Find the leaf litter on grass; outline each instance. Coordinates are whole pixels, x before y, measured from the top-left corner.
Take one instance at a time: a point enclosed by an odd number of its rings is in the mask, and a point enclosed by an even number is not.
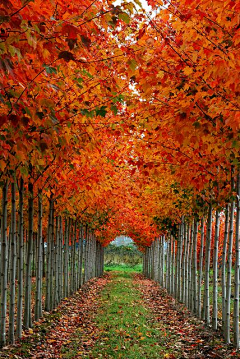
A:
[[[142,294],[142,298],[146,306],[150,309],[153,314],[152,320],[158,323],[158,327],[161,333],[163,346],[172,348],[172,353],[170,357],[163,350],[160,354],[159,358],[187,358],[196,359],[217,358],[221,359],[234,358],[240,358],[240,353],[235,351],[231,345],[227,346],[224,342],[220,331],[214,331],[206,327],[203,321],[200,320],[193,316],[189,310],[181,304],[177,302],[174,298],[167,294],[166,290],[160,287],[159,284],[151,280],[144,278],[142,275],[136,274],[134,283],[137,285]]]
[[[205,358],[240,358],[240,355],[230,347],[225,345],[219,332],[214,332],[204,326],[203,322],[197,319],[182,305],[177,302],[163,289],[156,283],[137,274],[133,282],[129,274],[118,274],[121,278],[112,273],[99,279],[93,279],[82,287],[73,297],[63,300],[59,307],[51,313],[45,313],[44,317],[35,324],[33,328],[24,333],[24,338],[13,346],[7,346],[0,353],[0,358],[19,359],[30,358],[34,359],[43,358],[69,359],[74,358],[103,359],[142,359],[167,358],[171,359],[182,358],[200,359]]]
[[[78,343],[77,352],[77,358],[82,358],[81,353],[93,345],[95,339],[94,337],[95,329],[94,324],[91,320],[92,313],[97,310],[96,299],[101,291],[105,286],[109,279],[109,275],[105,275],[104,277],[91,280],[87,283],[77,292],[71,297],[64,299],[58,307],[51,313],[46,313],[38,322],[34,323],[34,327],[24,333],[23,338],[14,345],[6,346],[0,353],[0,358],[17,359],[25,359],[29,358],[34,359],[46,359],[53,358],[58,359],[68,357],[64,355],[76,344],[73,340],[76,329],[82,333],[82,340]]]

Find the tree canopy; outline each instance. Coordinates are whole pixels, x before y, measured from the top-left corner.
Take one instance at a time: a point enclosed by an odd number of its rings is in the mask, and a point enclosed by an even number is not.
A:
[[[31,182],[35,196],[40,190],[45,206],[49,197],[54,197],[56,213],[79,219],[93,228],[96,236],[106,245],[121,233],[127,233],[142,248],[151,244],[155,237],[181,221],[182,216],[200,216],[205,213],[209,202],[221,209],[234,193],[230,182],[239,169],[239,131],[240,125],[239,98],[240,92],[239,77],[240,57],[239,2],[213,0],[147,1],[153,10],[147,13],[137,0],[114,5],[114,1],[81,1],[6,0],[0,4],[1,37],[0,48],[0,147],[1,183],[23,179],[25,183]]]

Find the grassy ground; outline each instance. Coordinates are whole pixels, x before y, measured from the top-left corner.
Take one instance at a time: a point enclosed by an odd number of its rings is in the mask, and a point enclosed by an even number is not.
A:
[[[104,266],[104,270],[105,272],[118,271],[130,273],[130,272],[141,273],[142,271],[142,264],[139,264],[131,266],[126,264],[109,264]]]
[[[161,339],[161,333],[156,322],[153,321],[150,313],[143,304],[139,290],[133,283],[133,277],[127,270],[122,272],[114,273],[112,281],[106,286],[101,295],[100,302],[100,308],[96,320],[96,324],[100,331],[99,339],[97,340],[89,358],[103,358],[107,359],[116,358],[126,359],[159,358],[159,354]],[[166,349],[166,354],[171,350]]]
[[[67,359],[79,358],[98,359],[102,358],[107,359],[133,359],[160,358],[159,352],[163,350],[162,343],[164,347],[162,333],[159,329],[159,324],[153,318],[150,312],[143,303],[138,286],[133,280],[133,275],[125,268],[126,270],[111,273],[111,280],[103,290],[97,302],[97,311],[90,325],[92,328],[92,332],[87,339],[81,330],[77,330],[72,337],[71,342],[68,347],[63,350],[61,357]],[[171,348],[164,348],[165,355],[160,357],[162,358],[171,358]],[[83,341],[88,344],[84,350],[79,350]]]
[[[45,315],[29,332],[25,333],[24,338],[14,346],[5,347],[0,353],[0,358],[16,359],[37,358],[48,359],[52,358],[71,359],[76,358],[81,359],[85,358],[92,359],[152,359],[157,358],[161,359],[208,358],[240,358],[240,353],[235,352],[232,347],[224,344],[219,332],[214,332],[207,328],[188,311],[171,297],[157,283],[145,278],[140,274],[129,272],[129,267],[123,268],[117,268],[122,271],[108,273],[102,277],[91,281],[72,297],[64,299],[57,309],[52,313]]]

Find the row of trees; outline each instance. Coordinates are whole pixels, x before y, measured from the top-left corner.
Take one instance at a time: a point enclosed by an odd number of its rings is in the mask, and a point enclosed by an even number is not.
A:
[[[37,201],[34,201],[32,185],[28,189],[28,208],[24,209],[24,184],[21,180],[19,184],[15,182],[9,186],[7,182],[3,188],[2,206],[0,268],[0,306],[1,310],[0,323],[0,345],[4,346],[7,341],[14,344],[15,338],[21,338],[23,329],[32,327],[33,320],[37,320],[43,315],[43,310],[51,311],[59,304],[62,299],[71,295],[90,279],[103,274],[103,258],[104,252],[102,244],[96,238],[92,229],[87,224],[83,224],[80,220],[55,215],[55,201],[50,197],[48,206],[43,209],[43,199],[40,193],[37,197]],[[44,220],[48,210],[47,228],[43,227]],[[9,192],[11,192],[11,204],[10,209],[8,202]],[[18,196],[15,190],[18,186]],[[35,210],[37,216],[33,215]]]
[[[209,204],[222,215],[227,203],[236,202],[236,188],[231,182],[240,170],[239,45],[239,2],[212,0],[199,1],[181,0],[148,0],[155,12],[145,13],[138,1],[122,1],[121,7],[111,0],[76,0],[70,3],[63,0],[57,2],[37,0],[32,1],[8,0],[0,3],[1,28],[0,39],[0,177],[2,205],[2,257],[14,257],[7,266],[6,259],[2,261],[2,288],[6,287],[6,272],[17,265],[14,253],[16,245],[15,223],[24,222],[24,232],[19,231],[19,237],[27,241],[25,277],[26,283],[30,282],[32,250],[37,242],[38,221],[36,207],[37,198],[41,197],[43,206],[43,235],[46,251],[45,262],[50,258],[52,264],[46,267],[46,288],[55,284],[56,264],[51,258],[59,258],[62,266],[68,251],[70,261],[74,256],[70,242],[61,260],[61,235],[74,238],[76,219],[77,244],[81,225],[93,231],[98,241],[105,246],[120,234],[128,234],[144,252],[158,236],[175,234],[184,216],[186,223],[206,217]],[[23,222],[7,204],[7,186],[15,193],[14,187],[19,187],[16,196],[16,210],[23,214]],[[170,248],[181,258],[186,251],[179,244]],[[50,307],[58,295],[48,294],[46,301]],[[235,244],[235,263],[239,261],[239,245]],[[5,323],[5,305],[1,308],[2,323]],[[96,247],[90,243],[85,255]],[[14,276],[10,280],[13,299]],[[23,202],[20,188],[24,188],[25,196]],[[27,298],[29,298],[30,285],[26,286]],[[6,248],[10,238],[12,251]],[[200,259],[199,244],[197,250],[198,264]],[[26,313],[29,313],[29,302],[26,302]],[[6,289],[1,294],[5,303]],[[53,230],[55,242],[52,246]],[[76,267],[80,265],[76,258]]]
[[[192,219],[183,217],[175,233],[171,231],[155,240],[145,251],[143,263],[143,269],[144,275],[157,281],[172,295],[179,301],[183,303],[196,315],[205,321],[207,325],[212,325],[214,331],[221,327],[225,340],[229,345],[232,331],[234,344],[239,349],[239,318],[240,264],[239,260],[240,220],[240,178],[238,174],[236,186],[237,196],[230,201],[222,212],[218,209],[214,211],[211,203],[209,206],[207,217],[196,217]],[[220,221],[220,213],[224,222],[224,236],[221,260],[218,259],[219,249]],[[235,253],[235,263],[233,266],[233,249]],[[221,312],[221,318],[218,317]]]

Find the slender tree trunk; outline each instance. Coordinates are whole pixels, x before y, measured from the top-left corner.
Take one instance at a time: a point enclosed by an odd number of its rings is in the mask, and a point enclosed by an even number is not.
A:
[[[70,272],[69,268],[70,262],[70,250],[69,246],[71,242],[72,238],[72,220],[73,219],[69,218],[68,225],[68,231],[66,245],[67,245],[66,249],[67,255],[66,254],[67,262],[67,284],[67,298],[70,294]]]
[[[7,282],[9,285],[10,281],[10,275],[11,259],[11,244],[12,230],[10,225],[9,234],[7,238],[8,243],[7,247],[8,249],[8,253],[7,258],[8,258],[7,275]]]
[[[201,292],[202,286],[203,268],[203,263],[204,245],[204,218],[202,218],[201,221],[201,241],[200,248],[199,261],[199,265],[198,284],[198,316],[200,319],[202,314],[201,307]]]
[[[182,284],[183,286],[182,279],[182,275],[181,277],[182,271],[182,262],[183,244],[184,226],[184,217],[182,217],[182,221],[180,225],[180,230],[179,235],[180,233],[179,239],[180,243],[179,244],[179,257],[178,274],[178,300],[181,301],[182,299]]]
[[[16,274],[16,261],[17,257],[16,246],[16,239],[17,235],[16,230],[16,183],[14,182],[11,186],[12,203],[11,214],[11,253],[12,259],[11,257],[10,279],[10,298],[9,319],[9,342],[14,344],[15,340],[15,331],[14,327],[15,311],[15,296],[16,290],[15,286]]]
[[[210,309],[209,288],[209,282],[210,262],[211,248],[212,228],[212,203],[211,205],[210,203],[208,212],[207,233],[206,241],[205,260],[205,272],[204,293],[204,301],[205,311],[204,309],[205,316],[205,320],[208,325],[210,324]]]
[[[172,295],[175,296],[175,271],[174,273],[175,269],[176,255],[176,249],[175,238],[173,235],[173,247],[172,258],[173,258],[172,265]]]
[[[173,284],[172,282],[174,273],[173,275],[173,236],[171,233],[170,238],[170,246],[171,250],[170,261],[170,286],[169,291],[172,296],[172,290]]]
[[[32,327],[31,306],[31,276],[32,272],[31,270],[33,251],[33,218],[34,214],[33,191],[33,185],[30,181],[28,187],[29,194],[28,205],[28,220],[29,224],[28,237],[27,256],[26,269],[25,282],[24,313],[24,319],[23,323],[26,330],[27,328]]]
[[[0,328],[0,348],[6,344],[6,322],[7,302],[7,277],[8,255],[8,251],[7,244],[8,246],[7,237],[7,201],[8,183],[6,182],[3,188],[2,193],[2,223],[1,246],[1,305]]]
[[[35,260],[36,254],[36,243],[35,238],[35,234],[33,231],[33,235],[32,240],[33,241],[32,246],[33,251],[32,262],[32,272],[31,276],[33,277],[35,276],[35,272],[36,258]]]
[[[42,315],[42,272],[43,274],[42,265],[43,265],[42,258],[42,247],[43,249],[42,242],[43,241],[42,234],[42,222],[43,212],[42,199],[42,195],[41,191],[39,191],[38,196],[38,223],[37,244],[37,248],[36,275],[36,283],[35,304],[35,319],[37,322]]]
[[[167,288],[168,286],[168,291],[170,294],[171,288],[171,254],[172,256],[171,249],[171,236],[169,236],[168,245],[168,283]]]
[[[192,309],[192,262],[193,244],[193,238],[194,230],[193,223],[190,228],[190,232],[191,234],[189,240],[190,240],[189,249],[189,253],[188,270],[188,307],[191,311]]]
[[[210,309],[209,288],[209,283],[210,263],[211,244],[212,228],[212,204],[210,204],[209,207],[208,217],[207,228],[206,247],[205,254],[205,275],[204,292],[205,318],[204,318],[208,326],[210,323]]]
[[[77,244],[76,253],[76,289],[78,290],[80,287],[79,283],[80,269],[80,229],[78,223],[77,224],[77,239],[76,246]]]
[[[42,244],[42,248],[43,264],[43,272],[42,274],[43,278],[46,278],[46,252],[44,239],[43,237]]]
[[[82,280],[82,284],[86,283],[85,282],[86,270],[86,255],[87,239],[87,226],[83,227],[83,232],[82,230],[83,236],[83,269]]]
[[[216,210],[216,214],[215,215],[216,219],[215,226],[214,249],[213,256],[213,316],[212,321],[213,329],[217,331],[218,325],[218,317],[217,319],[218,313],[218,250],[219,240],[220,220],[220,214],[218,210]]]
[[[181,230],[179,225],[177,240],[177,247],[176,260],[175,277],[175,298],[178,299],[179,299],[179,271],[180,251],[180,232]]]
[[[79,289],[82,285],[83,269],[83,254],[84,250],[83,245],[83,227],[81,226],[80,230],[79,239],[80,243],[79,244],[80,255],[79,266]]]
[[[159,237],[157,238],[158,244],[158,253],[157,264],[158,262],[157,267],[157,282],[160,283],[161,279],[161,238]],[[146,266],[146,260],[145,262],[145,268]]]
[[[154,242],[154,280],[157,281],[159,277],[158,269],[159,265],[159,240],[156,238]]]
[[[193,261],[192,265],[193,271],[192,275],[193,287],[193,313],[197,313],[197,273],[197,245],[198,227],[198,223],[196,219],[194,221],[194,229],[193,248]]]
[[[22,334],[22,328],[23,322],[22,324],[23,302],[23,285],[24,263],[24,224],[23,213],[24,197],[23,199],[24,193],[24,183],[22,178],[20,179],[19,192],[19,203],[18,228],[19,226],[18,233],[18,286],[17,309],[17,315],[16,332],[16,336],[17,338],[21,338]]]
[[[159,241],[160,245],[159,258],[159,282],[162,287],[163,285],[163,281],[162,279],[163,277],[162,272],[163,274],[162,261],[162,253],[163,249],[162,240],[162,236],[160,236]],[[147,248],[147,277],[149,277],[149,248]]]
[[[66,217],[65,222],[65,228],[64,245],[64,297],[67,297],[68,293],[68,243],[69,239],[68,234],[68,221]]]
[[[96,263],[96,239],[94,233],[92,236],[92,263],[91,274],[91,278],[94,278],[95,277],[96,269],[95,267]]]
[[[184,304],[185,303],[186,291],[186,265],[187,247],[187,224],[188,223],[184,222],[184,227],[183,231],[184,235],[183,241],[184,245],[183,253],[182,268],[182,284],[183,282],[182,291],[182,295],[181,300]]]
[[[55,245],[54,226],[54,202],[52,198],[52,204],[51,209],[52,207],[51,216],[51,221],[50,232],[51,232],[50,236],[50,240],[51,244],[50,245],[51,250],[50,253],[51,258],[50,261],[50,281],[49,285],[50,291],[50,310],[53,310],[54,308],[54,291],[55,293],[54,286],[54,268],[55,260],[54,262]]]
[[[57,306],[59,304],[60,300],[60,276],[62,276],[61,267],[61,244],[60,225],[60,217],[56,217],[56,261],[55,266],[56,264],[55,271],[56,275],[55,284],[55,306]]]
[[[234,279],[235,277],[234,294],[234,307],[233,322],[234,344],[237,349],[239,349],[240,345],[239,340],[239,301],[240,279],[240,237],[239,233],[240,219],[240,173],[238,173],[237,178],[237,200],[236,202],[237,206],[236,223],[235,244],[235,272]]]
[[[169,244],[167,240],[166,241],[166,289],[168,290],[169,274],[169,260],[168,262],[169,256],[168,257],[169,250]]]
[[[84,283],[86,283],[88,279],[88,257],[89,245],[89,241],[88,236],[89,236],[88,232],[89,232],[87,225],[85,228],[85,243],[84,260]]]
[[[73,291],[75,292],[77,289],[77,285],[76,287],[77,281],[76,270],[77,266],[76,259],[76,250],[77,234],[77,223],[75,220],[74,229],[74,240],[73,257],[73,263],[74,261],[73,270]]]
[[[165,237],[163,234],[162,239],[162,284],[163,282],[162,286],[165,287]]]
[[[52,195],[49,201],[49,209],[48,222],[47,241],[47,246],[46,265],[46,286],[45,305],[45,310],[50,312],[51,308],[51,261],[52,257],[51,256],[51,250],[52,242],[51,238],[52,234],[52,210],[53,204]]]
[[[54,275],[53,278],[54,279],[53,282],[53,308],[56,308],[58,301],[58,217],[57,215],[55,222],[53,217],[53,226],[55,229],[55,235],[54,248],[53,255],[54,259],[53,270]]]
[[[221,276],[222,288],[222,328],[224,336],[225,338],[225,320],[226,314],[225,310],[226,292],[226,262],[227,248],[227,244],[229,229],[229,204],[227,204],[225,212],[225,223],[224,238],[222,254]]]
[[[189,270],[189,266],[190,248],[190,228],[189,224],[187,229],[186,250],[186,261],[185,266],[186,270],[185,277],[185,303],[188,308],[189,304]]]
[[[63,260],[64,250],[63,235],[62,218],[61,216],[60,218],[59,228],[60,236],[60,253],[59,270],[59,301],[61,301],[63,297],[63,287],[64,269],[64,265]]]
[[[229,236],[228,247],[227,269],[227,280],[226,291],[225,312],[226,315],[225,320],[225,339],[228,344],[230,343],[230,316],[231,296],[231,280],[232,260],[232,250],[233,244],[234,224],[234,219],[235,203],[232,199],[231,203],[230,218]]]

